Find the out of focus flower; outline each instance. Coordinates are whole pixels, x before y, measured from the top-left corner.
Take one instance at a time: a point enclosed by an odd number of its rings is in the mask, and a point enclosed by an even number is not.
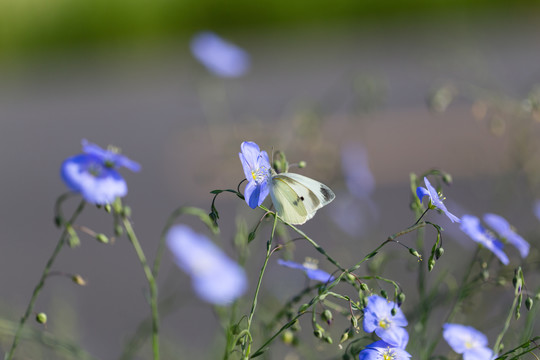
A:
[[[408,342],[409,336],[407,332],[404,328],[408,323],[401,309],[395,303],[377,295],[373,295],[368,298],[368,302],[367,306],[364,310],[363,328],[366,333],[370,333],[374,332],[384,341],[392,346],[404,349]],[[395,314],[391,314],[394,310]]]
[[[533,206],[533,211],[537,219],[540,220],[540,200],[536,200]]]
[[[446,341],[455,352],[459,354],[463,354],[463,360],[490,360],[493,356],[492,350],[487,347],[488,343],[487,337],[484,334],[472,327],[459,324],[446,323],[443,327],[443,336]]]
[[[503,251],[503,243],[498,240],[480,224],[480,220],[476,217],[471,215],[464,215],[461,219],[461,223],[460,227],[462,231],[468,235],[472,240],[484,246],[494,253],[500,260],[506,266],[509,262],[507,255]]]
[[[366,346],[359,354],[359,360],[407,360],[411,358],[411,356],[408,352],[403,349],[396,347],[394,347],[387,343],[383,341],[378,341]]]
[[[309,279],[325,283],[334,281],[335,278],[331,275],[323,270],[317,268],[317,264],[313,261],[307,260],[302,264],[297,263],[292,261],[288,261],[280,259],[277,260],[278,264],[287,267],[304,271]]]
[[[197,233],[187,226],[183,225],[176,225],[169,230],[166,240],[168,246],[174,257],[176,264],[192,277],[192,285],[197,295],[203,300],[216,305],[228,305],[243,294],[247,288],[247,277],[243,268],[231,259],[219,248],[205,236]]]
[[[261,151],[258,145],[253,142],[243,142],[241,145],[241,151],[239,155],[248,184],[246,186],[244,193],[246,203],[252,208],[260,206],[269,193],[269,184],[268,184],[271,166],[266,151]]]
[[[483,218],[485,222],[490,228],[496,232],[503,241],[506,241],[516,247],[520,253],[523,258],[527,257],[530,249],[530,245],[527,241],[517,234],[508,222],[508,221],[501,216],[490,213],[486,213]]]
[[[368,198],[373,192],[375,188],[375,180],[370,170],[367,153],[364,147],[359,144],[350,144],[342,148],[342,154],[341,159],[343,172],[345,177],[345,181],[349,192],[358,198],[363,199]]]
[[[100,205],[112,203],[118,197],[123,197],[128,193],[127,184],[123,178],[116,169],[120,167],[126,167],[135,172],[140,171],[140,165],[125,156],[120,154],[117,149],[113,148],[105,150],[94,144],[90,143],[86,140],[82,140],[83,153],[69,158],[64,161],[61,167],[61,176],[68,188],[81,194],[85,200],[91,203]]]
[[[443,197],[437,193],[436,189],[431,185],[428,179],[424,176],[424,180],[426,188],[422,187],[418,187],[416,191],[418,197],[421,201],[424,196],[429,196],[430,201],[429,208],[436,208],[443,212],[452,222],[460,222],[460,219],[448,211],[446,207],[443,202]]]
[[[223,77],[239,77],[245,74],[248,70],[250,66],[250,58],[247,52],[235,45],[224,40],[213,32],[206,31],[196,34],[191,41],[191,50],[194,57],[204,65],[209,71],[218,76]]]

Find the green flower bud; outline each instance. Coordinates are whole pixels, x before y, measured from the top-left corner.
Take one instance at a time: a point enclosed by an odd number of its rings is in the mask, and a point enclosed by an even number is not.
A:
[[[104,210],[108,213],[110,213],[112,209],[111,205],[110,204],[106,204],[104,207]]]
[[[527,297],[526,301],[525,302],[526,307],[529,311],[531,310],[533,305],[533,301],[531,297]]]
[[[294,341],[295,336],[293,332],[287,329],[287,330],[284,331],[282,335],[282,340],[285,344],[290,345],[292,345]]]
[[[129,218],[131,215],[131,208],[128,206],[124,206],[122,212],[123,216],[127,218]]]
[[[435,265],[435,260],[433,259],[429,259],[428,264],[428,271],[430,271],[430,273],[433,269]]]
[[[444,173],[442,177],[443,182],[448,185],[451,185],[453,181],[452,175],[451,175],[448,173]]]
[[[307,165],[306,161],[299,161],[298,166],[300,168],[305,168]]]
[[[383,289],[380,291],[381,296],[386,299],[388,299],[388,295],[386,291]]]
[[[399,293],[397,297],[397,303],[399,307],[404,303],[406,296],[404,293]]]
[[[363,291],[368,291],[369,289],[368,285],[365,283],[361,283],[360,285],[360,289]]]
[[[329,325],[331,324],[333,320],[333,316],[332,312],[328,309],[325,309],[321,314],[321,319],[327,323]]]
[[[304,304],[299,307],[298,313],[303,313],[311,306],[307,303]]]
[[[117,237],[122,235],[123,233],[123,227],[121,225],[117,224],[114,229],[115,234]]]
[[[325,342],[329,344],[333,344],[333,339],[329,336],[325,336],[324,339]]]
[[[412,248],[409,248],[409,250],[410,254],[411,254],[421,260],[422,256],[418,253],[418,251]]]
[[[314,331],[314,336],[320,339],[323,337],[324,331],[323,329],[317,329],[315,330]]]
[[[392,316],[395,316],[397,314],[397,310],[394,306],[394,308],[392,308],[391,312]]]
[[[54,221],[54,223],[56,227],[60,228],[63,222],[63,220],[61,216],[55,216]]]
[[[347,329],[341,336],[340,341],[339,343],[341,344],[346,341],[348,340],[349,336],[349,332]]]
[[[36,315],[36,321],[41,324],[46,324],[47,320],[47,315],[45,313],[41,312]]]
[[[77,274],[72,276],[72,281],[78,285],[83,286],[87,285],[86,284],[86,281],[79,275]]]
[[[96,235],[96,239],[100,242],[106,244],[110,241],[109,240],[107,236],[101,233]]]
[[[435,256],[437,260],[441,257],[443,256],[444,252],[444,248],[440,247],[438,247],[435,252]]]

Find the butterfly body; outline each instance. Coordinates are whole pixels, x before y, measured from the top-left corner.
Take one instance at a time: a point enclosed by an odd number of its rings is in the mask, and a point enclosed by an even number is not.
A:
[[[305,176],[293,173],[282,173],[272,175],[270,182],[270,194],[278,215],[286,222],[296,225],[301,225],[314,216],[317,210],[331,202],[336,196],[329,187],[317,181]]]

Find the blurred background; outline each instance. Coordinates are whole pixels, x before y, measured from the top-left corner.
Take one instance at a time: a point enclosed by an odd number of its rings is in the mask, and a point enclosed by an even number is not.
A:
[[[210,210],[211,189],[235,188],[244,176],[237,156],[242,141],[253,140],[269,153],[274,149],[284,151],[291,163],[306,160],[307,168],[296,171],[325,183],[336,191],[337,199],[301,228],[344,265],[352,265],[388,236],[415,222],[410,207],[409,173],[438,168],[453,174],[453,186],[444,188],[448,207],[457,215],[493,212],[505,216],[534,247],[530,255],[538,257],[538,221],[533,210],[540,193],[539,139],[540,117],[540,4],[530,1],[346,1],[340,2],[279,0],[271,2],[197,0],[173,1],[128,0],[77,2],[61,0],[0,0],[0,161],[2,165],[0,223],[2,241],[0,281],[1,352],[11,345],[10,325],[20,318],[41,272],[61,232],[53,225],[53,203],[66,189],[59,176],[59,166],[66,157],[79,153],[83,137],[103,147],[112,144],[143,165],[141,174],[124,172],[130,191],[125,200],[133,209],[134,227],[149,258],[153,259],[160,233],[171,210],[186,204]],[[82,246],[63,250],[53,270],[81,274],[89,284],[80,288],[61,275],[50,277],[35,307],[50,316],[46,328],[30,321],[27,327],[53,334],[67,349],[73,342],[97,359],[121,358],[129,337],[150,313],[145,299],[146,281],[131,246],[124,237],[109,245],[104,245],[81,233]],[[212,308],[194,297],[188,277],[176,269],[167,253],[160,280],[161,297],[171,299],[162,324],[163,358],[211,359],[220,357],[222,336]],[[245,72],[235,77],[219,77],[196,60],[189,49],[193,36],[202,31],[212,31],[245,51],[251,59]],[[217,242],[230,253],[237,217],[244,216],[250,229],[262,215],[235,197],[224,194],[217,200],[222,230]],[[302,274],[279,267],[271,260],[262,297],[276,308],[306,284]],[[448,263],[442,258],[437,266],[450,267],[454,255],[475,249],[473,243],[436,213],[429,217],[446,228]],[[46,345],[25,343],[18,350],[21,359],[85,358],[71,350],[53,351]],[[506,289],[497,305],[474,325],[488,333],[492,345],[501,323],[486,320],[508,308],[512,293]],[[112,221],[101,211],[88,207],[78,223],[112,235]],[[413,285],[415,269],[402,251],[403,259],[384,274]],[[249,280],[256,282],[266,237],[250,244]],[[282,345],[269,358],[295,360],[309,355]],[[302,263],[304,256],[319,257],[307,244],[298,244],[293,258]],[[339,348],[316,343],[317,356],[335,357]],[[538,260],[527,278],[538,287]],[[133,359],[149,359],[148,342]],[[194,219],[186,218],[181,221],[205,231]],[[335,270],[321,258],[318,266],[330,272]],[[511,249],[512,266],[520,263],[517,253]],[[248,312],[252,288],[242,309]],[[414,299],[414,285],[404,291]],[[307,322],[307,341],[313,341]]]

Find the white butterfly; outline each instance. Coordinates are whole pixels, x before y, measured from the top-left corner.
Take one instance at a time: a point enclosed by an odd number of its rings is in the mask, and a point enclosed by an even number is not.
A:
[[[314,216],[317,210],[331,202],[335,197],[334,192],[327,186],[317,181],[302,175],[294,173],[281,173],[271,176],[270,185],[270,194],[278,215],[286,222],[291,224],[298,225],[303,224]]]

